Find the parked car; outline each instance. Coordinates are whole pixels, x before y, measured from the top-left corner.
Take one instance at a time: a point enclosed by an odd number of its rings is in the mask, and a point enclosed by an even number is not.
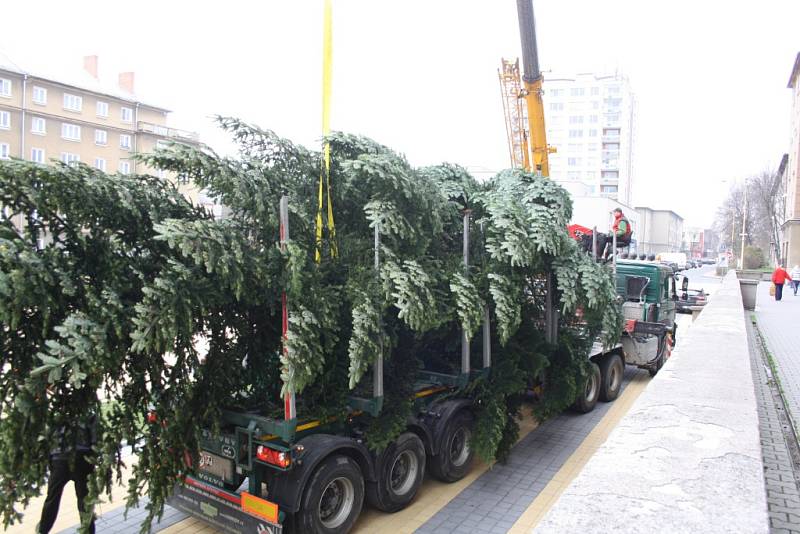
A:
[[[690,313],[701,310],[708,302],[708,297],[703,289],[691,289],[688,287],[689,279],[686,275],[678,274],[676,277],[676,283],[679,288],[677,292],[678,299],[676,309],[677,313]]]
[[[687,289],[684,291],[679,291],[678,296],[677,307],[676,311],[679,313],[683,313],[688,314],[700,310],[707,304],[708,300],[707,296],[703,289]]]

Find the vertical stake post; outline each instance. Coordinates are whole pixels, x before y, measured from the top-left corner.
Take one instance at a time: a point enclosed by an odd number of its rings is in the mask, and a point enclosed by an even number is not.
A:
[[[471,210],[464,210],[463,225],[463,251],[464,273],[467,278],[469,275],[469,264],[470,222]],[[465,375],[470,373],[470,341],[468,340],[466,330],[462,328],[462,350],[461,373]]]
[[[491,340],[489,303],[488,304],[488,299],[484,307],[483,328],[483,342],[482,346],[483,368],[486,369],[491,367]],[[480,225],[481,238],[485,240],[484,229],[484,222],[481,220]]]
[[[597,260],[597,228],[595,225],[592,230],[593,234],[592,235],[592,254],[593,260]]]
[[[383,376],[384,372],[383,347],[383,338],[379,339],[380,354],[376,358],[373,367],[373,397],[378,398],[384,396],[384,389]],[[377,278],[380,276],[380,223],[376,221],[374,229],[374,265]]]
[[[617,263],[616,249],[617,243],[617,239],[616,232],[614,232],[612,238],[612,258],[613,272],[616,273]]]
[[[286,251],[286,243],[289,239],[288,200],[288,196],[281,196],[279,207],[280,229],[280,246],[282,251]],[[285,290],[282,293],[282,327],[283,349],[285,355],[287,351],[286,345],[288,334],[288,311],[287,296]],[[296,418],[296,413],[295,394],[292,392],[287,392],[284,396],[284,420],[292,420]]]
[[[555,284],[552,272],[548,272],[546,278],[545,320],[545,338],[548,343],[557,343],[558,321],[558,312],[554,303],[555,289]]]

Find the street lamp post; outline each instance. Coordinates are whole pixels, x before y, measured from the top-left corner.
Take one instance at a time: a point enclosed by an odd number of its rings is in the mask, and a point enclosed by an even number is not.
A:
[[[741,245],[741,253],[739,265],[739,269],[744,269],[744,256],[745,246],[746,226],[747,202],[747,183],[745,180],[744,197],[744,201],[742,222]]]

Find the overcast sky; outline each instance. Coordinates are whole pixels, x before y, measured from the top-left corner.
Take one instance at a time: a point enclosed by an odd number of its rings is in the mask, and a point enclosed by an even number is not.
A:
[[[534,0],[542,70],[562,74],[619,70],[629,76],[639,104],[635,153],[634,204],[677,211],[688,225],[709,226],[730,182],[778,166],[781,155],[789,150],[791,102],[787,83],[799,45],[800,2],[796,0],[730,0]],[[135,70],[138,95],[145,101],[172,109],[171,126],[198,131],[206,143],[222,147],[222,138],[207,118],[214,113],[235,115],[309,146],[318,142],[321,126],[322,0],[245,2],[233,0],[216,3],[140,0],[133,3],[90,1],[4,1],[0,49],[28,69],[81,69],[83,55],[99,54],[101,77],[115,77],[120,70]],[[462,164],[481,176],[509,165],[497,71],[501,57],[518,57],[520,45],[514,0],[334,0],[334,38],[332,128],[367,135],[406,154],[415,166],[446,161]]]

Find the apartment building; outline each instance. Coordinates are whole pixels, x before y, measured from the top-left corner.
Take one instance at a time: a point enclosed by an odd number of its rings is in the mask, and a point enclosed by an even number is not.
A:
[[[681,251],[683,239],[683,217],[670,210],[655,210],[648,207],[635,207],[638,214],[638,227],[634,225],[634,230],[638,243],[637,252],[647,254],[656,254],[664,252],[677,252]]]
[[[119,73],[117,85],[101,82],[98,73],[98,56],[85,56],[83,71],[78,70],[67,80],[30,72],[21,68],[0,54],[0,158],[15,157],[45,164],[54,160],[66,163],[81,162],[109,173],[148,173],[164,177],[163,171],[148,168],[130,157],[135,153],[150,153],[155,147],[172,140],[188,143],[199,143],[198,134],[167,127],[169,110],[140,101],[134,94],[134,72]],[[191,184],[179,184],[181,191],[194,202],[198,200],[199,191]]]
[[[783,179],[784,194],[783,217],[781,228],[781,259],[791,266],[800,264],[800,78],[800,52],[796,56],[787,87],[792,91],[791,130],[790,147],[785,167],[781,162],[780,172]]]
[[[550,177],[571,190],[579,190],[583,194],[610,198],[631,206],[634,182],[633,177],[633,168],[636,113],[636,101],[627,78],[619,74],[598,74],[588,73],[571,76],[546,75],[543,83],[545,116],[548,142],[558,150],[550,156]]]

